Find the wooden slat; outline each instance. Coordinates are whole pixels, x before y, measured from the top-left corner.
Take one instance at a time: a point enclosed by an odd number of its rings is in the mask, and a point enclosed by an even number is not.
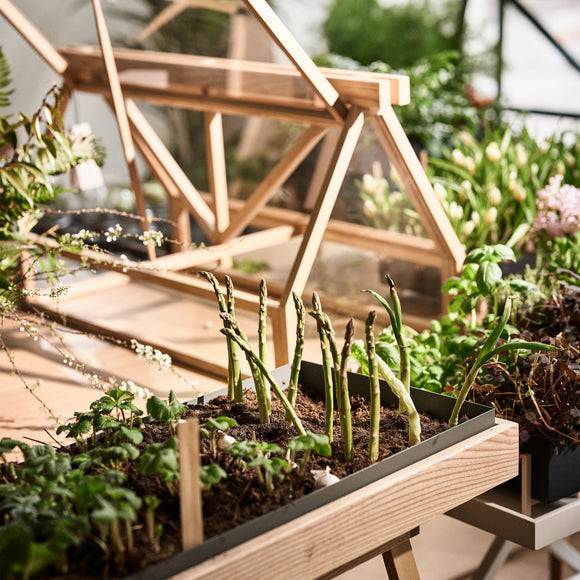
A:
[[[302,242],[294,261],[286,285],[285,290],[280,301],[281,311],[277,313],[277,323],[274,327],[274,340],[276,361],[280,364],[290,360],[291,337],[294,333],[294,326],[289,319],[292,315],[292,293],[302,294],[309,275],[313,265],[338,194],[364,124],[364,114],[358,109],[354,108],[350,110],[338,141],[336,149],[318,198],[304,234]]]
[[[145,200],[136,163],[136,155],[128,118],[114,57],[110,39],[100,0],[92,0],[95,18],[101,49],[103,65],[105,70],[111,99],[117,122],[124,154],[135,199],[137,212],[141,219],[141,228],[145,234],[149,229],[147,220]],[[154,246],[151,242],[147,244],[147,251],[150,259],[155,259],[155,251]]]
[[[212,196],[216,222],[216,229],[219,234],[223,233],[229,225],[228,187],[227,182],[227,174],[223,134],[222,115],[219,113],[205,113],[204,119],[209,187]]]
[[[131,128],[150,167],[165,186],[170,181],[175,187],[186,205],[210,239],[215,239],[215,218],[212,211],[163,143],[134,102],[127,101],[126,106]],[[170,194],[173,189],[170,184],[168,188]]]
[[[392,108],[388,107],[376,116],[371,117],[371,122],[390,160],[404,183],[405,190],[409,196],[415,208],[420,215],[422,223],[443,255],[447,256],[449,264],[448,269],[459,271],[465,258],[465,252],[447,217],[441,204],[436,196],[421,164]]]
[[[40,31],[8,0],[0,0],[0,14],[3,14],[10,23],[51,67],[60,75],[64,75],[67,71],[68,65],[66,58],[63,58]]]
[[[62,256],[76,261],[86,260],[90,264],[104,270],[122,273],[134,280],[138,280],[191,295],[210,300],[214,299],[213,291],[207,282],[195,276],[171,271],[164,271],[159,268],[157,261],[150,263],[123,261],[113,256],[90,250],[83,250],[82,254],[72,252],[62,251]],[[253,310],[259,302],[258,296],[245,292],[236,292],[236,304],[243,310]],[[228,255],[235,255],[236,250],[241,252],[243,241],[238,244],[240,237],[234,243],[223,245]],[[282,227],[277,231],[268,230],[267,235],[279,235],[278,241],[286,239],[291,228],[287,225],[285,231]],[[31,236],[29,238],[48,247],[57,248],[56,242],[50,239]],[[167,259],[167,263],[171,260],[180,261],[186,259],[186,253],[171,254]],[[268,298],[268,307],[275,310],[279,305],[279,300]],[[202,250],[196,250],[200,255],[207,256],[208,249],[204,255]],[[217,253],[217,260],[224,254]],[[208,260],[204,260],[203,264],[207,264]],[[197,266],[203,265],[198,262]]]
[[[259,569],[261,580],[272,580],[282,578],[314,579],[374,552],[376,548],[427,521],[516,475],[518,466],[518,427],[515,423],[500,421],[493,427],[424,460],[397,472],[296,519],[172,577],[173,580],[193,580],[211,578],[235,578],[239,580],[254,580]],[[277,559],[275,567],[271,565],[271,554],[279,550],[281,545],[293,557]]]
[[[321,72],[270,6],[266,0],[244,0],[245,4],[280,48],[293,63],[305,79],[320,98],[333,117],[340,122],[347,118],[347,108],[338,92]]]
[[[203,515],[202,508],[201,475],[200,440],[199,421],[198,417],[193,417],[178,425],[179,453],[179,470],[180,510],[182,549],[187,550],[203,542]]]
[[[436,246],[433,240],[380,229],[369,226],[331,219],[328,223],[323,240],[346,244],[364,250],[373,251],[379,254],[394,258],[410,261],[429,266],[440,267],[445,263],[445,258]],[[251,222],[252,226],[258,228],[267,228],[286,224],[294,226],[296,234],[303,234],[306,229],[310,216],[297,211],[267,206],[260,211]],[[232,219],[236,218],[237,213],[243,211],[243,201],[230,198],[230,208]]]

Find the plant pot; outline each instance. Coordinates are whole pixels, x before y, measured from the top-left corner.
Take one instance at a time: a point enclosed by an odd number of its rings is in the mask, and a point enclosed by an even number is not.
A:
[[[521,452],[531,454],[531,494],[534,499],[544,502],[551,503],[580,491],[580,445],[557,445],[550,440],[539,438],[532,438],[522,446]],[[521,476],[519,475],[503,485],[507,488],[520,491],[521,487]]]
[[[467,402],[463,411],[470,418],[457,426],[349,476],[332,485],[309,494],[281,508],[224,533],[130,577],[134,580],[167,578],[174,575],[187,580],[212,577],[261,578],[316,578],[346,569],[380,553],[389,542],[437,515],[441,514],[514,476],[518,465],[518,429],[515,423],[495,419],[493,409]],[[429,411],[440,418],[448,419],[454,400],[446,396],[414,388],[412,396],[418,409]],[[301,384],[322,391],[322,367],[303,361],[300,377]],[[349,386],[352,395],[368,396],[368,377],[350,373]],[[290,368],[284,367],[275,371],[278,381],[287,385]],[[382,395],[384,404],[395,403],[395,398],[383,382]],[[203,402],[225,392],[221,391],[200,398],[197,402]]]

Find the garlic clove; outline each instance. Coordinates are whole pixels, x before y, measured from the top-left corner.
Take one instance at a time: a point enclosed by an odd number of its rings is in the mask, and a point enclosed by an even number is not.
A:
[[[325,470],[310,470],[313,476],[315,481],[315,487],[318,488],[326,487],[340,481],[338,477],[330,473],[330,468],[327,466]]]
[[[235,438],[219,430],[217,434],[218,437],[217,442],[217,446],[219,450],[223,450],[230,446],[237,441]]]

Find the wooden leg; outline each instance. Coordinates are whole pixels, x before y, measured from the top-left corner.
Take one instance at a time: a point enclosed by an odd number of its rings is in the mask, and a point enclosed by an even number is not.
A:
[[[389,580],[420,580],[419,574],[414,557],[410,540],[406,539],[387,552],[383,553],[383,557]]]

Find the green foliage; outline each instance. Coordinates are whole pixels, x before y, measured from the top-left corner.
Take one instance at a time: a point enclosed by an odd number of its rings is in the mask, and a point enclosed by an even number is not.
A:
[[[173,434],[176,432],[175,425],[176,422],[182,414],[186,411],[187,407],[185,404],[179,402],[173,391],[170,391],[167,402],[166,402],[155,396],[150,397],[147,402],[147,412],[155,419],[163,422],[170,426]]]
[[[296,461],[298,453],[302,453],[302,457],[299,462],[299,472],[304,474],[309,460],[313,451],[328,458],[331,454],[331,448],[328,435],[324,435],[316,434],[308,430],[305,435],[301,435],[293,438],[288,442],[288,448],[291,452],[291,460]]]
[[[536,193],[544,187],[550,177],[561,174],[566,182],[573,185],[579,185],[580,148],[576,134],[554,134],[543,143],[539,143],[523,128],[518,133],[502,125],[487,124],[482,138],[468,130],[455,134],[452,147],[444,147],[441,157],[429,158],[428,175],[459,238],[468,250],[484,245],[505,244],[517,250],[522,248],[536,215]]]
[[[284,452],[280,447],[274,444],[254,440],[250,441],[237,441],[227,448],[225,452],[239,459],[240,465],[254,468],[259,482],[268,492],[272,492],[274,485],[274,479],[282,479],[285,472],[290,472],[290,464],[285,460],[278,457],[271,457],[272,454],[280,454]]]
[[[213,485],[217,484],[223,479],[227,478],[227,473],[222,467],[215,463],[209,465],[205,465],[201,467],[201,478],[202,486],[203,490],[208,490]]]
[[[143,454],[137,468],[138,472],[146,476],[156,476],[166,485],[171,495],[176,495],[175,483],[179,478],[178,442],[177,437],[172,436],[162,443],[154,443],[149,445]]]
[[[412,66],[422,57],[450,50],[461,50],[462,42],[461,17],[461,2],[448,0],[443,7],[427,0],[422,3],[411,2],[401,5],[382,7],[377,0],[334,0],[330,5],[326,20],[323,25],[323,31],[330,52],[349,57],[367,66],[376,61],[384,61],[397,68]]]
[[[218,417],[214,419],[210,418],[200,426],[200,433],[203,435],[208,435],[210,439],[210,455],[215,458],[217,453],[216,435],[218,431],[225,431],[237,425],[237,423],[234,419],[226,417]]]

